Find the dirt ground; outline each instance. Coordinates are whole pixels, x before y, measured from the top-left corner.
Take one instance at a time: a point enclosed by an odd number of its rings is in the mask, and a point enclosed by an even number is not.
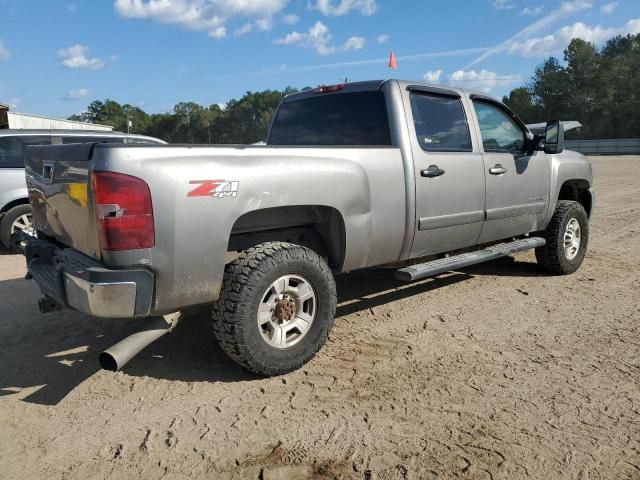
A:
[[[297,478],[416,479],[442,478],[533,479],[640,479],[640,157],[593,157],[597,194],[588,255],[582,268],[570,277],[550,277],[539,269],[531,252],[408,285],[395,282],[390,271],[358,272],[338,278],[340,302],[336,324],[326,348],[304,369],[279,378],[259,379],[231,363],[216,345],[206,317],[186,318],[175,331],[148,348],[118,374],[99,370],[98,353],[136,329],[135,321],[94,319],[71,311],[41,316],[37,310],[38,291],[33,282],[23,280],[25,269],[21,256],[0,254],[0,478],[184,478],[292,479]]]

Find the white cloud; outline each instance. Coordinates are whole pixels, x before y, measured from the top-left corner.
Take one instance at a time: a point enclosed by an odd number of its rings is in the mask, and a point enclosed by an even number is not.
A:
[[[258,30],[263,31],[267,31],[271,29],[273,25],[273,22],[271,18],[263,18],[259,19],[254,22]]]
[[[491,91],[494,87],[505,87],[516,82],[521,81],[524,77],[520,75],[501,75],[484,69],[479,71],[472,70],[470,71],[459,70],[451,74],[449,78],[449,83],[454,86],[469,88],[475,90],[481,90],[487,92]]]
[[[226,27],[224,26],[220,26],[215,28],[214,28],[209,31],[208,34],[209,37],[218,39],[226,37],[227,32],[226,31]]]
[[[195,31],[206,31],[211,38],[222,38],[226,36],[226,22],[233,18],[244,18],[255,19],[255,27],[265,30],[271,27],[271,17],[285,8],[289,0],[115,0],[114,5],[116,11],[121,17],[143,19],[170,24],[175,24],[183,28]]]
[[[523,9],[520,14],[520,15],[527,16],[536,16],[540,14],[541,14],[544,9],[544,5],[541,5],[537,6],[528,6],[524,8]]]
[[[288,14],[290,15],[285,15],[283,18],[283,22],[288,25],[294,25],[298,23],[300,19],[301,18],[297,15],[293,14]]]
[[[366,42],[364,38],[360,37],[354,36],[348,39],[345,43],[343,47],[345,51],[354,50],[359,50],[363,48],[364,48]]]
[[[234,30],[234,35],[239,36],[244,35],[251,32],[255,30],[266,31],[270,30],[273,24],[271,18],[267,18],[263,19],[259,19],[253,22],[248,22],[244,24],[240,27]],[[225,27],[217,27],[220,28],[225,29],[225,34],[226,32]]]
[[[84,88],[79,88],[81,89],[70,90],[63,98],[66,100],[78,100],[84,98],[88,96],[90,92],[88,89]]]
[[[578,22],[570,26],[565,26],[554,33],[543,37],[532,38],[519,42],[515,42],[508,48],[508,53],[517,54],[525,58],[530,57],[547,56],[556,54],[565,49],[574,38],[579,38],[595,44],[600,44],[617,35],[635,34],[640,33],[640,18],[630,20],[624,25],[620,27],[610,27],[606,28],[599,25],[591,27],[581,22]]]
[[[71,3],[66,5],[66,9],[71,13],[76,13],[78,9],[78,5],[75,3]]]
[[[58,50],[58,55],[61,59],[63,65],[69,68],[83,68],[91,70],[98,70],[103,68],[107,65],[105,61],[97,58],[87,58],[87,54],[90,48],[79,44]]]
[[[378,44],[383,44],[388,42],[390,38],[391,37],[387,34],[381,34],[383,35],[379,35],[376,40]]]
[[[511,0],[491,0],[491,4],[495,9],[502,10],[509,10],[515,8],[515,6]]]
[[[489,49],[482,54],[466,66],[467,69],[485,60],[489,57],[509,50],[512,45],[525,39],[529,38],[534,34],[543,30],[559,20],[564,19],[567,15],[579,12],[579,11],[592,8],[592,4],[588,1],[584,0],[573,0],[563,2],[560,6],[535,22],[521,30],[505,41],[494,47]]]
[[[7,48],[4,45],[2,40],[0,38],[0,61],[7,60],[11,57],[11,51]]]
[[[601,12],[605,14],[611,14],[616,8],[618,4],[618,1],[614,1],[606,4],[601,7]]]
[[[426,72],[423,77],[427,82],[436,83],[440,81],[443,71],[444,70],[439,69],[438,70],[434,70]]]
[[[305,48],[313,48],[321,55],[325,55],[352,50],[358,50],[363,48],[365,44],[364,38],[355,36],[348,39],[343,45],[337,46],[331,44],[332,36],[328,27],[319,20],[305,33],[294,31],[281,38],[275,40],[273,44],[280,45],[293,45]]]
[[[252,22],[248,22],[246,23],[240,27],[234,30],[234,34],[238,36],[243,35],[244,35],[251,32],[252,31],[254,27]]]
[[[588,9],[592,8],[592,4],[588,1],[582,0],[572,0],[574,1],[569,1],[561,3],[560,12],[573,13],[577,12],[581,10]]]
[[[375,13],[378,7],[377,6],[376,0],[339,0],[335,4],[333,0],[316,0],[315,4],[311,6],[326,16],[342,16],[348,14],[351,10],[358,11],[364,15],[371,15]]]

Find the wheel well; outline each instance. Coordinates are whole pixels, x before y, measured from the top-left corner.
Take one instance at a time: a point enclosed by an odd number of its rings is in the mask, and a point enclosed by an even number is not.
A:
[[[2,215],[6,213],[13,208],[20,205],[24,205],[29,203],[29,202],[28,198],[21,198],[12,201],[3,206],[0,210],[0,215]]]
[[[559,193],[558,200],[571,200],[579,202],[585,209],[590,218],[592,207],[592,198],[589,189],[590,188],[589,183],[585,180],[569,180],[564,182]]]
[[[236,220],[232,229],[228,247],[228,251],[240,251],[262,243],[273,241],[283,241],[300,245],[310,248],[327,259],[330,266],[336,270],[340,270],[343,264],[345,247],[345,227],[343,218],[339,211],[331,207],[311,205],[267,208],[248,212]]]

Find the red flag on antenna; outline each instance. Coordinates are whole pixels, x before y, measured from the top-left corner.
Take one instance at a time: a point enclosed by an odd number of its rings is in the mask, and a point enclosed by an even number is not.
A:
[[[390,69],[394,69],[397,70],[397,64],[395,56],[393,51],[391,51],[389,59],[388,66]]]

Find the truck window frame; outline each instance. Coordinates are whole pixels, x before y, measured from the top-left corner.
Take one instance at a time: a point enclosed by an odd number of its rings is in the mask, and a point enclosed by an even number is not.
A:
[[[338,148],[395,148],[391,132],[391,116],[389,111],[385,93],[379,89],[370,89],[366,90],[344,91],[322,94],[319,93],[312,96],[305,96],[300,98],[288,99],[286,96],[280,103],[270,126],[267,138],[266,146],[279,148],[288,147]],[[384,142],[368,143],[313,143],[309,144],[305,143],[272,143],[273,139],[272,135],[282,109],[293,103],[318,100],[325,98],[330,98],[334,99],[343,96],[363,96],[365,95],[376,95],[380,97],[381,102],[380,106],[384,106],[384,124],[386,129]]]
[[[430,153],[466,153],[473,152],[473,145],[468,115],[464,104],[460,96],[440,89],[422,89],[414,87],[408,88],[409,94],[409,105],[416,141],[423,151]],[[445,148],[427,148],[419,139],[419,135],[416,126],[414,111],[411,101],[413,96],[420,97],[444,98],[457,101],[463,116],[467,134],[467,138],[469,147],[464,149]]]
[[[529,139],[528,130],[522,121],[505,105],[489,97],[474,94],[470,96],[471,103],[476,117],[478,131],[480,143],[484,152],[489,153],[508,153],[516,155],[521,154],[526,151]],[[476,104],[488,105],[504,114],[511,123],[515,125],[518,130],[522,133],[523,141],[522,147],[519,149],[488,149],[485,147],[484,140],[482,136],[482,129],[476,108]]]

